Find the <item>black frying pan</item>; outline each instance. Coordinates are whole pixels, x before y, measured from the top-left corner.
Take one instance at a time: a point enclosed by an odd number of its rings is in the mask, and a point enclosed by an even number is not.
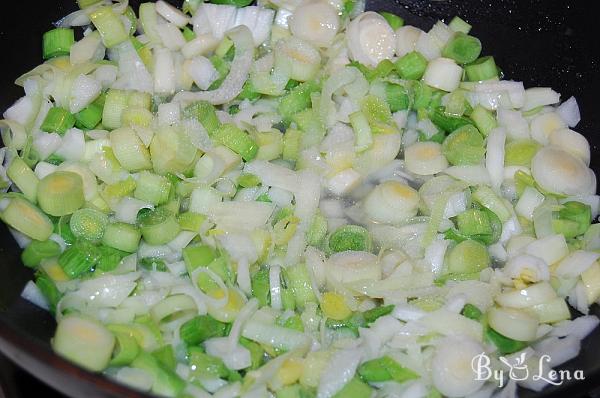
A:
[[[598,94],[600,90],[600,52],[597,17],[587,2],[553,0],[507,1],[461,0],[436,1],[414,0],[367,0],[367,9],[390,11],[400,15],[409,23],[428,30],[436,20],[459,15],[473,25],[473,34],[481,39],[485,54],[493,55],[507,78],[524,81],[526,86],[550,86],[561,93],[563,100],[575,94],[582,112],[582,121],[575,129],[586,135],[592,144],[592,153],[598,153],[600,118]],[[47,313],[20,298],[20,292],[32,273],[20,264],[19,250],[5,225],[0,224],[0,351],[22,367],[54,388],[73,397],[149,397],[111,382],[101,376],[84,371],[53,354],[49,342],[55,327],[54,319]],[[50,29],[52,22],[76,9],[75,0],[63,1],[3,2],[0,14],[0,45],[2,57],[0,61],[0,108],[2,112],[24,93],[22,89],[13,85],[14,78],[41,63],[41,39],[43,32]],[[519,394],[524,397],[573,397],[589,395],[596,396],[595,389],[600,387],[600,329],[596,329],[583,343],[580,355],[563,366],[570,370],[583,369],[586,380],[545,389],[537,394],[524,390]],[[592,156],[591,167],[600,174],[600,156]],[[600,314],[599,306],[594,306],[591,313]],[[140,1],[130,1],[136,10]],[[180,6],[181,1],[170,1]]]

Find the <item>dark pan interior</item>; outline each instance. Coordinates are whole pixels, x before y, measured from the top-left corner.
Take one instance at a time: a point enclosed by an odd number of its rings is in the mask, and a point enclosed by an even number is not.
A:
[[[591,167],[600,174],[600,159],[597,155],[600,142],[600,118],[598,94],[600,90],[597,20],[594,10],[584,2],[551,0],[518,1],[450,0],[427,1],[411,0],[367,0],[367,9],[386,10],[399,14],[410,24],[427,29],[437,20],[459,15],[473,25],[473,34],[482,40],[485,55],[493,55],[507,78],[524,81],[526,86],[549,86],[559,91],[565,100],[573,94],[578,100],[583,118],[576,130],[586,135],[592,146]],[[18,247],[3,223],[0,227],[0,349],[10,358],[54,388],[74,397],[148,397],[107,381],[102,377],[79,369],[54,355],[49,344],[55,325],[51,315],[19,298],[20,292],[32,273],[20,264]],[[77,8],[74,0],[66,1],[4,2],[0,18],[0,45],[3,54],[0,63],[0,110],[3,111],[22,94],[22,88],[13,85],[14,78],[41,63],[41,34],[51,28],[51,22]],[[586,381],[549,388],[537,394],[523,390],[520,395],[524,397],[551,397],[595,395],[593,391],[600,386],[600,329],[596,329],[583,343],[580,356],[564,365],[567,370],[583,369]],[[594,306],[591,313],[600,314],[599,306]],[[131,1],[136,10],[140,1]]]

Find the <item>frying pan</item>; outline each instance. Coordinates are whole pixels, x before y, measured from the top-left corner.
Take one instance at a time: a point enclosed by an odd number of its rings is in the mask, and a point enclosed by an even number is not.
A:
[[[596,15],[592,9],[581,2],[560,0],[501,1],[475,0],[367,0],[367,9],[393,12],[403,17],[407,23],[428,30],[436,20],[459,15],[473,25],[473,34],[482,40],[485,55],[494,55],[506,78],[524,81],[525,86],[549,86],[561,93],[563,101],[574,94],[580,105],[583,120],[575,129],[585,135],[591,143],[593,155],[598,153],[600,118],[598,94],[600,90],[600,63]],[[55,322],[49,314],[20,298],[20,291],[33,274],[20,263],[18,247],[5,225],[0,224],[0,351],[20,366],[55,389],[73,397],[99,398],[118,397],[150,397],[112,382],[100,375],[89,373],[56,356],[52,351],[49,342],[55,327]],[[0,111],[4,110],[23,94],[22,89],[13,85],[14,78],[41,63],[41,38],[43,33],[51,28],[52,22],[77,8],[74,0],[57,1],[3,2],[0,14],[0,47],[2,51],[0,62]],[[600,328],[596,330],[583,341],[580,355],[564,365],[564,369],[585,371],[585,380],[548,388],[537,394],[527,390],[519,391],[522,397],[553,397],[595,395],[594,390],[600,387]],[[592,156],[591,167],[600,176],[600,156]],[[600,316],[600,310],[596,304],[590,312]],[[130,1],[136,10],[140,1]]]

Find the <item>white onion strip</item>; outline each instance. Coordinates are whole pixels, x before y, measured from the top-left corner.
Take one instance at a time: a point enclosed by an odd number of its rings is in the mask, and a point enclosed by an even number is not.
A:
[[[175,95],[173,101],[190,102],[201,100],[205,100],[215,105],[227,103],[237,97],[242,90],[243,86],[247,79],[250,68],[252,64],[254,45],[251,33],[246,26],[242,25],[229,31],[228,35],[235,45],[235,55],[231,65],[230,73],[225,79],[219,88],[210,91],[196,92],[182,92]]]

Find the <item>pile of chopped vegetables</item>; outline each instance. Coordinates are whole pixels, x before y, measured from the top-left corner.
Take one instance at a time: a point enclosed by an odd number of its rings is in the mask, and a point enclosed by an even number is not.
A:
[[[15,81],[26,93],[6,111],[0,125],[5,148],[0,149],[1,216],[23,249],[22,262],[36,274],[22,296],[55,314],[58,325],[52,343],[54,351],[77,364],[138,389],[169,397],[227,397],[328,398],[489,396],[498,391],[497,381],[476,380],[471,361],[482,352],[489,356],[491,370],[508,372],[506,362],[529,366],[530,376],[517,385],[539,391],[548,383],[536,376],[578,355],[581,340],[600,322],[587,311],[600,298],[600,224],[592,224],[600,207],[587,139],[573,129],[581,119],[575,98],[561,103],[559,93],[544,87],[525,89],[520,81],[503,80],[493,56],[482,56],[481,42],[469,33],[472,26],[458,17],[424,31],[389,13],[365,12],[361,0],[260,0],[252,7],[247,0],[184,1],[182,11],[163,1],[142,4],[136,14],[126,1],[78,0],[81,9],[65,17],[43,36],[43,63]],[[516,395],[513,379],[502,390],[505,397]],[[569,305],[584,314],[572,320]]]

